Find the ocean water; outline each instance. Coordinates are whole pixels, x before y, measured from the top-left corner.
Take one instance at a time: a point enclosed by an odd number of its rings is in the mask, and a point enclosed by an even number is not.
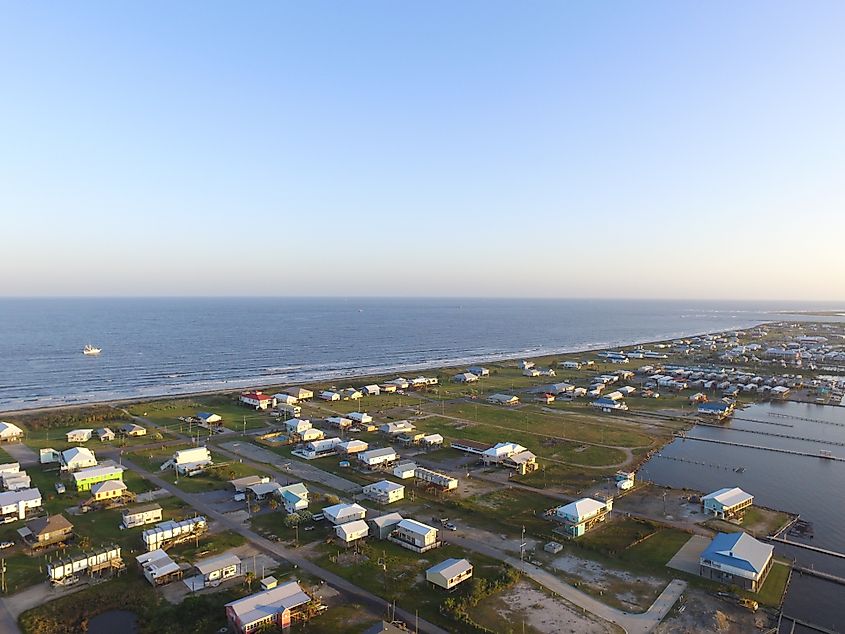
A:
[[[755,495],[755,504],[799,514],[802,519],[813,523],[815,535],[811,540],[787,536],[790,540],[845,554],[845,494],[845,462],[679,438],[667,446],[640,469],[640,477],[660,484],[709,492],[723,487],[738,486]],[[734,418],[721,428],[697,426],[688,435],[759,446],[788,449],[818,455],[823,449],[838,457],[845,457],[845,407],[786,402],[752,405],[736,413]],[[845,631],[845,586],[814,578],[794,575],[784,605],[785,614],[837,631]],[[845,560],[795,547],[776,544],[775,553],[802,565],[845,578]],[[746,470],[740,474],[733,470],[743,466]],[[796,628],[795,632],[805,632],[804,628]]]
[[[784,318],[771,311],[832,307],[788,304],[718,303],[678,301],[421,299],[284,299],[280,298],[182,299],[0,299],[0,411],[123,398],[136,398],[274,383],[283,383],[387,371],[408,371],[424,367],[603,347],[749,326],[762,321]],[[104,349],[100,357],[86,357],[80,352],[87,342]]]

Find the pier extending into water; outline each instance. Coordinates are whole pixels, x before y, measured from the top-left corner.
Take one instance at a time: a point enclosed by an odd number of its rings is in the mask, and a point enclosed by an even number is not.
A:
[[[791,628],[788,632],[788,634],[794,633],[796,625],[824,634],[837,634],[836,631],[825,627],[810,623],[782,613],[779,617],[777,631],[781,634],[781,625],[784,620],[791,622],[792,624]]]
[[[801,548],[823,554],[844,559],[845,559],[845,553],[842,553],[798,542],[793,541],[779,537],[773,536],[764,538],[767,540]]]
[[[697,423],[701,426],[710,427],[737,432],[755,434],[801,441],[845,447],[845,442],[789,435],[780,433],[757,430],[753,430],[730,427],[726,427],[722,425],[715,425],[711,423]]]
[[[831,455],[793,450],[756,445],[730,441],[679,434],[675,437],[685,440],[692,440],[755,449],[816,458],[833,461],[845,462],[845,458]]]
[[[820,571],[795,564],[794,563],[793,569],[799,573],[804,574],[842,585],[845,585],[845,578],[833,574]]]

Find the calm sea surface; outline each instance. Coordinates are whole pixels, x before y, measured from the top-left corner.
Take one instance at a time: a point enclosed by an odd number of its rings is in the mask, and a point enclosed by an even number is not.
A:
[[[656,483],[708,492],[727,486],[739,486],[755,496],[755,504],[800,514],[802,518],[814,524],[814,539],[787,538],[845,554],[845,462],[712,443],[686,439],[669,444],[640,470],[640,476]],[[787,403],[754,405],[737,412],[734,419],[721,428],[696,426],[688,435],[766,447],[782,448],[818,455],[820,451],[830,451],[833,456],[845,457],[845,407]],[[784,608],[786,614],[839,631],[845,631],[845,587],[818,579],[793,575]],[[789,546],[776,545],[776,553],[809,567],[845,577],[845,560]],[[745,467],[743,474],[734,472],[736,467]]]
[[[0,299],[0,410],[230,388],[265,383],[284,383],[355,374],[410,370],[427,366],[602,347],[740,327],[783,317],[767,311],[787,310],[797,305],[650,301],[422,299]],[[80,351],[87,342],[104,349],[99,357],[84,357]]]

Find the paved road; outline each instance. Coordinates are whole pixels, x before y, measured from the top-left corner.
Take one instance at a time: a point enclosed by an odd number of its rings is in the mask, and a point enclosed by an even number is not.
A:
[[[566,583],[553,574],[527,562],[523,562],[507,553],[484,542],[448,534],[443,537],[444,541],[507,563],[521,571],[528,577],[575,605],[597,616],[620,626],[629,634],[646,634],[654,629],[666,615],[674,604],[680,597],[687,586],[686,582],[676,579],[670,582],[647,611],[639,614],[625,612],[611,607]]]
[[[375,595],[358,587],[341,577],[316,565],[311,561],[299,555],[293,550],[264,538],[242,524],[220,513],[212,506],[203,501],[200,495],[187,493],[170,483],[140,467],[124,456],[122,465],[144,477],[157,486],[168,491],[223,527],[241,535],[262,551],[272,556],[284,559],[306,572],[321,579],[356,602],[369,606],[378,614],[384,614],[388,605],[386,601]],[[419,631],[428,634],[447,634],[446,630],[419,618]],[[415,623],[415,615],[396,606],[396,616],[407,623]]]

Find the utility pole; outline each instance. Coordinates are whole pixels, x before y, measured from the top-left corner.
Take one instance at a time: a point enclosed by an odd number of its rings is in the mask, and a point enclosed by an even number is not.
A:
[[[525,541],[525,528],[523,524],[521,533],[520,554],[520,559],[521,567],[524,572],[524,549],[526,544]]]

